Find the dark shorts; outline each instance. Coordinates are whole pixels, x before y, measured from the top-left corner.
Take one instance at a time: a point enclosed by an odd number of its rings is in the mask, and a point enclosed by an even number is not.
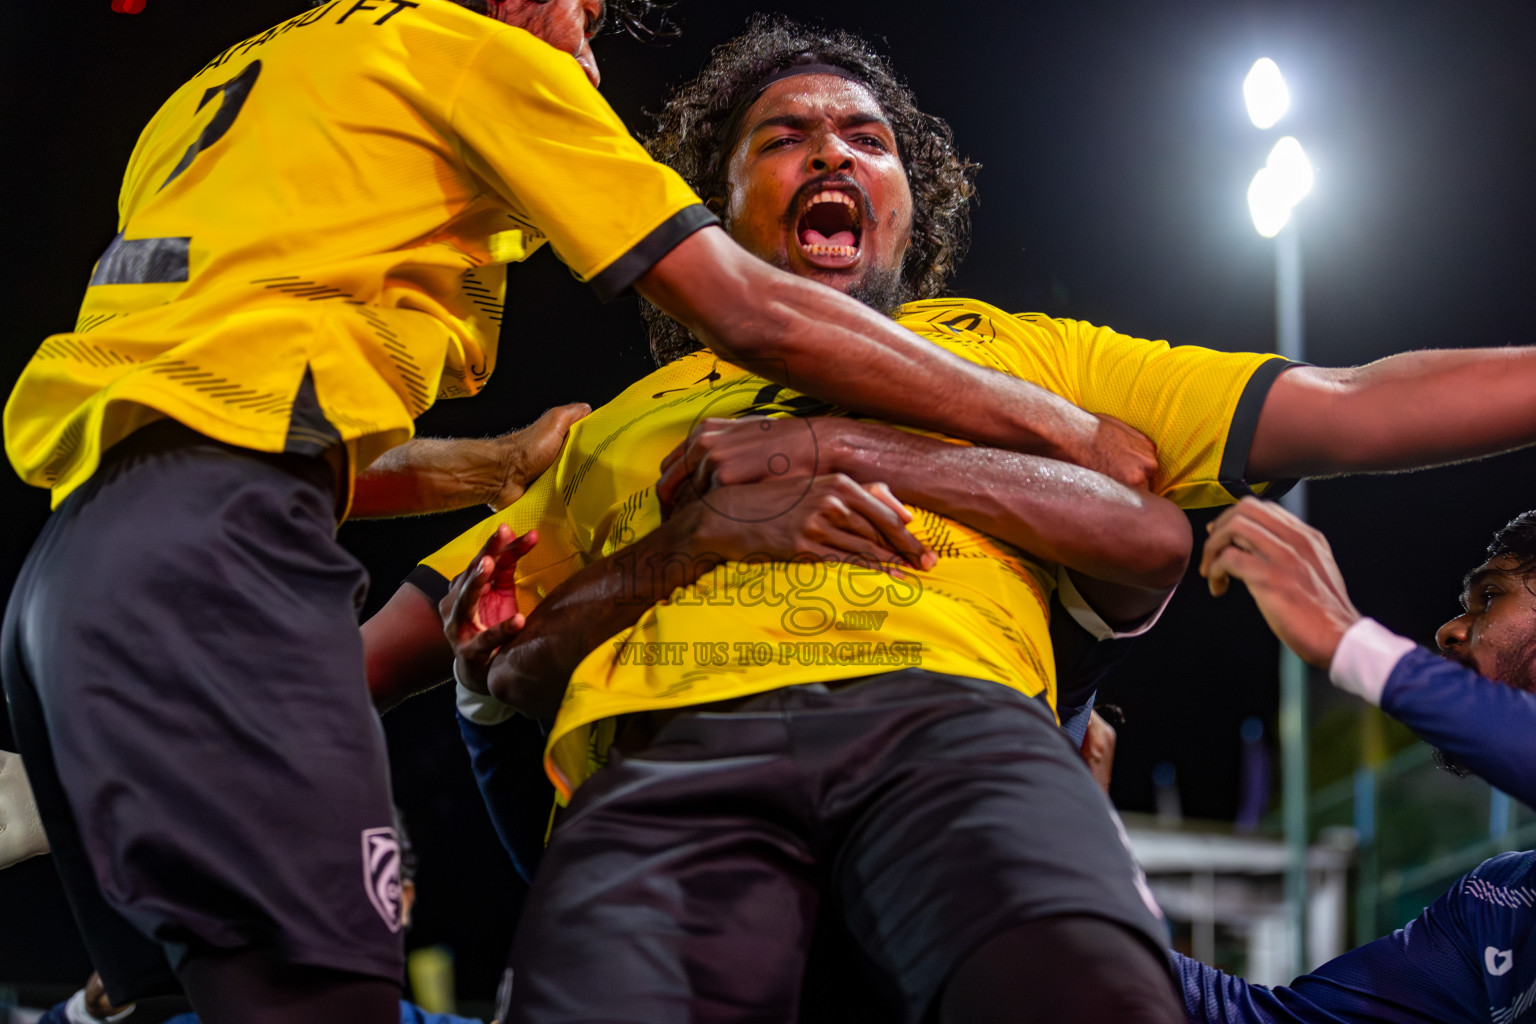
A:
[[[93,478],[66,499],[47,523],[19,577],[4,618],[3,675],[13,723],[61,875],[91,956],[116,999],[161,987],[170,968],[201,948],[269,947],[284,961],[398,979],[402,971],[398,878],[383,735],[366,686],[357,620],[367,573],[335,540],[332,468],[322,459],[258,453],[223,445],[169,422],[145,428],[114,448]]]
[[[819,917],[834,915],[854,947],[847,984],[868,986],[896,1020],[920,1021],[966,954],[988,939],[1022,922],[1057,915],[1087,915],[1122,924],[1161,953],[1168,935],[1111,807],[1044,706],[996,683],[911,670],[845,684],[800,686],[676,715],[634,754],[620,754],[579,789],[541,864],[514,944],[512,1022],[793,1022]]]

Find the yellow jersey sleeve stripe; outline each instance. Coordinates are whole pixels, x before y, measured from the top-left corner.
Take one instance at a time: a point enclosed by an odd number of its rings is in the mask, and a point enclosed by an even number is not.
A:
[[[603,302],[609,302],[626,294],[635,281],[646,273],[668,253],[685,239],[701,229],[718,224],[718,219],[702,203],[683,209],[669,218],[628,251],[593,277],[589,283]]]
[[[1260,364],[1248,379],[1231,418],[1219,468],[1219,481],[1235,501],[1255,493],[1255,486],[1262,486],[1264,495],[1272,500],[1289,491],[1297,481],[1291,480],[1250,483],[1246,478],[1246,466],[1261,412],[1270,389],[1282,373],[1302,364],[1277,357]]]
[[[419,564],[408,574],[402,582],[414,586],[424,594],[436,605],[446,596],[452,581],[436,569],[424,564]]]
[[[575,59],[516,27],[502,26],[476,54],[451,103],[448,122],[467,168],[489,192],[508,204],[515,223],[547,241],[578,278],[589,282],[641,245],[685,208],[700,205],[698,198],[675,171],[653,161],[600,94],[591,87]]]

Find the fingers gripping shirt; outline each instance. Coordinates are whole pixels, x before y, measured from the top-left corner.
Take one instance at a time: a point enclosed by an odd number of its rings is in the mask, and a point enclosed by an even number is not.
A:
[[[169,415],[218,440],[266,451],[305,450],[341,439],[351,444],[357,468],[411,435],[412,420],[437,399],[476,393],[494,369],[508,262],[522,260],[546,243],[604,298],[622,291],[690,231],[714,221],[677,174],[649,159],[568,53],[446,0],[344,0],[306,12],[220,54],[166,102],[139,138],[120,193],[118,234],[95,268],[74,331],[47,338],[26,368],[5,409],[6,452],[24,480],[53,489],[55,503],[92,473],[103,450],[148,421]]]
[[[592,727],[623,713],[717,701],[791,685],[861,676],[910,665],[998,682],[1053,704],[1056,684],[1047,615],[1055,568],[958,522],[919,508],[910,529],[941,556],[934,569],[900,580],[849,564],[727,562],[640,616],[635,626],[599,646],[574,670],[545,762],[557,786],[568,795],[601,755],[603,731]],[[661,460],[704,418],[761,414],[806,418],[836,410],[700,352],[665,365],[574,425],[558,461],[519,502],[458,538],[422,563],[446,579],[461,572],[499,523],[540,531],[540,544],[518,565],[519,608],[526,613],[569,576],[598,558],[616,553],[621,573],[648,572],[648,567],[624,562],[623,548],[659,525],[662,515],[653,489]],[[1234,500],[1218,482],[1224,457],[1235,444],[1246,461],[1247,438],[1230,436],[1241,405],[1256,393],[1249,385],[1272,357],[1224,354],[1143,341],[1069,321],[1019,318],[968,300],[941,300],[904,306],[900,322],[937,344],[981,365],[1029,379],[1147,431],[1163,453],[1159,481],[1167,495],[1188,506]],[[1138,364],[1140,373],[1118,392],[1081,381],[1082,370],[1107,357]]]

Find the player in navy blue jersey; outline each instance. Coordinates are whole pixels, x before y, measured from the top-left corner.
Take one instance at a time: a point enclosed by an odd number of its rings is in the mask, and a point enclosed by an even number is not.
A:
[[[1328,668],[1334,684],[1377,705],[1438,747],[1443,756],[1530,805],[1536,805],[1536,543],[1536,511],[1516,517],[1495,535],[1486,560],[1467,574],[1461,599],[1464,611],[1436,632],[1442,658],[1360,615],[1351,603],[1323,535],[1272,504],[1246,500],[1214,522],[1201,565],[1215,592],[1225,591],[1229,578],[1243,579],[1275,633],[1311,665]],[[1285,987],[1254,986],[1189,958],[1177,957],[1189,1020],[1225,1024],[1493,1023],[1514,1024],[1536,1005],[1536,850],[1493,857],[1465,875],[1407,927],[1336,958]]]

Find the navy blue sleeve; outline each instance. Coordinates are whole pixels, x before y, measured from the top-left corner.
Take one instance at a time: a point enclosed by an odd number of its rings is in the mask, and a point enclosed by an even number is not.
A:
[[[1326,1021],[1331,1019],[1320,1010],[1313,1016],[1298,1015],[1283,1008],[1270,987],[1254,985],[1173,951],[1172,955],[1177,969],[1187,1017],[1191,1024],[1271,1024],[1275,1022]]]
[[[401,1011],[401,1024],[484,1024],[479,1020],[448,1014],[439,1014],[427,1012],[417,1005],[402,1000],[400,1005]]]
[[[36,1024],[68,1024],[67,1008],[69,1000],[67,999],[58,1003],[37,1019]]]
[[[1246,982],[1174,953],[1189,1021],[1216,1024],[1478,1024],[1487,1023],[1489,1002],[1481,965],[1475,961],[1488,937],[1468,923],[1465,910],[1469,896],[1466,889],[1477,873],[1463,878],[1404,929],[1339,956],[1289,985],[1270,988]]]
[[[469,751],[474,774],[495,831],[524,881],[531,881],[543,848],[556,792],[544,772],[542,759],[547,739],[539,723],[520,714],[496,725],[483,725],[457,715],[461,734]]]
[[[1532,807],[1536,807],[1536,724],[1536,696],[1489,680],[1468,669],[1419,647],[1404,655],[1391,672],[1382,695],[1381,709],[1412,729],[1419,736],[1461,762],[1494,787]]]

